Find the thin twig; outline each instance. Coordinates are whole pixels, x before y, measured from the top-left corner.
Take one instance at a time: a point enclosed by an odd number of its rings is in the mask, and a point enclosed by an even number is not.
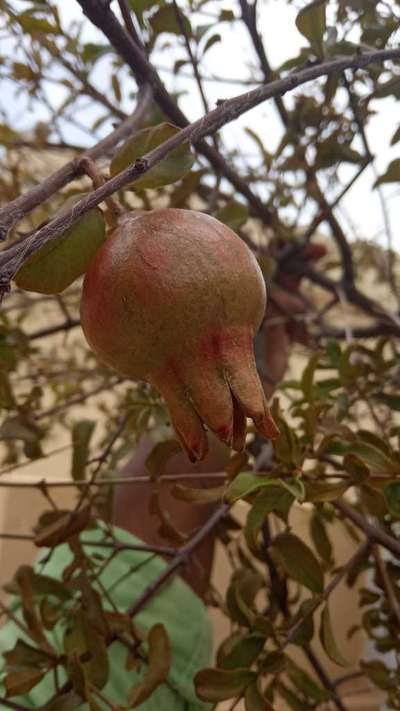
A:
[[[79,160],[75,158],[37,185],[11,202],[0,210],[0,239],[4,239],[13,226],[27,214],[50,197],[59,190],[81,174],[82,170],[79,164]],[[147,88],[140,93],[135,111],[111,133],[82,155],[81,159],[85,156],[94,160],[109,153],[117,146],[120,141],[133,132],[143,119],[148,109],[151,99],[151,91]]]
[[[149,585],[132,606],[128,609],[128,615],[133,618],[147,603],[154,595],[165,583],[169,579],[177,573],[179,568],[183,566],[194,551],[202,542],[216,527],[226,515],[229,509],[229,504],[222,504],[209,518],[194,536],[181,548],[176,556],[166,567],[162,573],[158,576],[154,582]]]
[[[386,533],[382,530],[369,523],[366,519],[344,500],[343,500],[333,502],[333,505],[341,512],[344,517],[349,519],[354,525],[364,532],[369,541],[379,543],[385,548],[391,551],[396,558],[400,558],[400,542]]]
[[[222,126],[234,120],[247,111],[268,99],[285,93],[307,82],[322,76],[329,75],[342,71],[347,67],[364,67],[373,62],[383,61],[400,57],[400,48],[391,50],[381,50],[351,57],[342,58],[304,69],[287,77],[228,100],[205,116],[183,129],[177,134],[132,164],[105,184],[75,204],[71,210],[55,218],[22,243],[18,241],[0,254],[0,263],[1,267],[0,278],[4,288],[27,258],[38,249],[67,229],[80,217],[107,197],[138,178],[157,164],[173,150],[186,141],[197,143],[199,139],[216,131]]]
[[[47,481],[43,479],[31,481],[5,481],[0,478],[0,487],[9,488],[37,488],[42,485],[44,481],[49,488],[56,488],[75,487],[79,488],[86,487],[89,482],[83,480],[73,481],[72,479],[54,480]],[[213,473],[199,473],[177,474],[164,474],[159,478],[158,482],[201,481],[225,481],[227,476],[225,472],[217,472]],[[131,485],[149,483],[153,481],[149,476],[136,476],[132,477],[99,478],[90,484],[94,486],[112,486]]]
[[[382,580],[383,587],[386,592],[387,598],[392,612],[396,618],[399,625],[400,625],[400,605],[391,580],[388,574],[386,566],[380,551],[379,546],[373,544],[372,551],[378,571]]]
[[[314,603],[300,619],[296,623],[291,629],[281,646],[280,650],[284,648],[293,641],[307,618],[316,611],[316,610],[322,603],[326,601],[332,592],[346,575],[356,567],[369,553],[371,545],[369,541],[367,541],[361,545],[355,553],[327,585],[322,594],[315,598]]]
[[[111,549],[115,552],[118,552],[128,550],[144,552],[166,556],[175,556],[177,553],[177,549],[172,547],[141,544],[129,544],[121,543],[118,541],[91,541],[81,540],[81,545],[89,547],[97,547]],[[27,541],[32,542],[36,539],[34,534],[8,533],[4,532],[0,532],[0,540],[11,540],[17,542],[22,542]],[[4,614],[11,615],[8,610],[3,610]],[[27,630],[20,625],[25,634],[27,634]],[[0,600],[0,611],[2,611],[3,605]]]

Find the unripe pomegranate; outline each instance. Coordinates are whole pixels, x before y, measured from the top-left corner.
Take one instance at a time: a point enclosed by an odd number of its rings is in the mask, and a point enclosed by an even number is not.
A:
[[[203,459],[208,449],[204,424],[232,448],[239,450],[244,446],[246,431],[246,416],[252,418],[258,430],[267,437],[276,437],[277,429],[270,415],[256,369],[253,348],[253,337],[263,318],[266,302],[264,281],[254,256],[241,239],[225,225],[203,213],[179,209],[159,209],[125,215],[113,233],[99,249],[85,276],[81,308],[82,326],[88,342],[101,360],[125,376],[146,381],[155,386],[165,398],[175,429],[191,460]]]

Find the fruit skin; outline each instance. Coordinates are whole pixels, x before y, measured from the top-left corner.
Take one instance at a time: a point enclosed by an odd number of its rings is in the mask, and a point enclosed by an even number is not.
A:
[[[81,306],[82,326],[89,344],[101,360],[125,376],[148,381],[164,395],[177,434],[191,459],[202,459],[207,451],[206,425],[223,441],[239,451],[245,445],[246,416],[251,417],[260,432],[269,437],[277,437],[278,431],[269,412],[256,368],[253,349],[253,338],[263,319],[266,303],[266,293],[263,277],[254,256],[241,239],[225,225],[203,213],[187,210],[168,208],[144,212],[127,213],[98,251],[85,276]]]

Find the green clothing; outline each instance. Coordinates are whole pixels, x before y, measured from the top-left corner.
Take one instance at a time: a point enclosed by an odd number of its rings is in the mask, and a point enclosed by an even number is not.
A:
[[[198,670],[210,664],[212,640],[211,626],[205,606],[180,577],[175,576],[155,595],[135,617],[134,622],[139,629],[147,631],[158,622],[164,624],[170,638],[172,650],[172,663],[167,684],[159,686],[151,697],[137,708],[141,711],[204,711],[210,707],[202,703],[196,696],[193,684],[193,677]],[[109,592],[113,602],[120,612],[127,610],[147,587],[155,580],[165,567],[166,563],[161,557],[141,551],[120,550],[108,563],[98,579]],[[108,681],[102,692],[115,704],[126,704],[129,692],[142,676],[144,671],[126,671],[125,667],[127,652],[126,648],[118,642],[114,642],[109,649],[110,672]],[[13,698],[14,702],[36,710],[55,695],[54,676],[51,672],[40,683],[26,695]],[[70,548],[66,544],[56,547],[48,563],[36,568],[42,574],[61,579],[62,572],[72,559]],[[24,636],[20,629],[10,620],[0,631],[0,654],[14,647],[17,639]],[[59,623],[48,635],[49,642],[58,650],[62,651],[63,629]],[[122,543],[133,545],[142,543],[127,531],[113,527],[115,538]],[[99,528],[84,532],[81,540],[94,542],[104,540],[104,531]],[[84,549],[88,555],[110,553],[102,547],[88,546]],[[104,608],[110,610],[112,605],[105,599]],[[78,708],[83,711],[88,709],[88,704],[81,704]],[[106,710],[110,708],[96,699],[97,703]],[[60,673],[61,684],[66,680]]]

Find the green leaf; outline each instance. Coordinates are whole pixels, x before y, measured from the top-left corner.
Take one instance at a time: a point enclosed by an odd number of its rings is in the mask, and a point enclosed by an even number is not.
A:
[[[257,615],[254,610],[254,601],[256,596],[265,585],[264,577],[257,571],[246,568],[242,568],[235,571],[226,593],[226,602],[231,618],[238,622],[243,626],[252,626]]]
[[[155,445],[146,459],[145,466],[152,479],[158,478],[164,471],[170,459],[181,452],[181,447],[178,441],[174,439],[171,439],[159,442]]]
[[[154,188],[174,183],[188,173],[194,163],[194,156],[190,148],[190,144],[186,141],[167,155],[164,159],[128,187],[135,191],[140,191],[150,188]],[[115,155],[109,169],[112,177],[126,168],[137,159],[143,156],[179,132],[179,128],[169,123],[163,123],[159,125],[143,129],[134,134]]]
[[[207,51],[214,45],[219,42],[221,42],[221,38],[222,39],[220,34],[216,33],[216,34],[210,36],[207,41],[202,51],[202,56],[204,56]]]
[[[292,468],[301,464],[301,452],[298,444],[298,440],[294,428],[290,427],[286,421],[281,417],[277,406],[273,406],[272,411],[272,415],[279,429],[279,436],[273,441],[274,450],[277,460],[287,465],[288,465]]]
[[[117,74],[113,74],[111,77],[111,83],[115,99],[119,103],[121,102],[122,98],[121,86]]]
[[[276,486],[269,486],[259,492],[247,516],[244,532],[247,544],[250,550],[254,552],[258,549],[257,537],[269,513],[273,511],[279,512],[286,522],[287,520],[289,511],[294,500],[293,495],[284,488]]]
[[[25,33],[29,34],[33,37],[42,36],[40,35],[58,34],[60,33],[59,29],[45,19],[40,18],[33,16],[30,12],[26,12],[18,16],[17,20]]]
[[[339,481],[335,483],[321,479],[322,480],[308,481],[306,483],[306,501],[315,502],[327,502],[336,500],[342,496],[350,486],[350,482]]]
[[[399,182],[400,180],[400,159],[394,159],[389,165],[386,172],[381,176],[377,179],[374,185],[374,188],[382,184],[388,183]]]
[[[387,514],[387,505],[381,492],[365,484],[360,487],[361,500],[368,513],[380,519],[384,518]]]
[[[273,651],[268,653],[265,657],[262,662],[262,668],[266,673],[276,675],[283,671],[286,665],[286,657],[282,652],[278,651]]]
[[[392,137],[391,141],[391,145],[395,145],[396,143],[400,141],[400,125],[399,125]]]
[[[29,257],[27,261],[20,268],[14,278],[16,285],[25,290],[48,294],[60,293],[86,271],[96,252],[106,238],[105,225],[102,213],[97,207],[86,213],[73,225],[56,238],[51,240]]]
[[[289,533],[284,533],[277,536],[273,542],[273,548],[278,555],[281,563],[287,574],[295,580],[310,589],[313,593],[323,593],[323,574],[319,563],[311,549],[299,538],[293,534]]]
[[[387,690],[393,687],[393,682],[390,669],[381,661],[375,660],[368,662],[361,660],[360,665],[361,669],[370,680],[380,689]]]
[[[269,701],[262,696],[260,692],[256,683],[254,683],[248,686],[245,692],[245,711],[275,711],[274,707],[273,707]]]
[[[39,669],[43,667],[47,668],[52,660],[52,657],[46,652],[39,648],[32,646],[22,639],[18,639],[15,644],[12,650],[4,652],[4,658],[7,668],[12,667],[34,667]]]
[[[44,707],[42,711],[76,711],[76,710],[82,702],[82,699],[73,691],[61,695],[56,698],[51,702]]]
[[[24,444],[24,452],[27,457],[31,459],[35,459],[42,456],[40,441],[42,435],[41,431],[35,422],[27,415],[21,413],[14,417],[7,418],[2,424],[0,428],[0,439],[9,440],[22,440]]]
[[[0,143],[5,144],[14,143],[16,140],[21,138],[20,134],[5,124],[0,124]]]
[[[303,700],[299,700],[297,695],[290,689],[283,684],[278,682],[277,689],[287,705],[283,708],[289,708],[295,711],[308,711],[310,707],[305,707]]]
[[[82,59],[85,63],[94,63],[98,59],[108,53],[112,51],[112,47],[108,44],[86,43],[83,48],[81,55]]]
[[[281,482],[277,479],[273,479],[266,476],[262,476],[247,472],[240,472],[228,486],[225,494],[225,498],[228,502],[233,503],[238,500],[246,498],[250,494],[260,489],[270,486],[280,486]]]
[[[320,640],[323,647],[329,658],[336,664],[340,666],[348,666],[349,662],[344,659],[337,646],[334,636],[330,616],[328,603],[326,603],[322,611],[320,629]]]
[[[164,32],[172,34],[181,35],[182,32],[175,8],[173,4],[165,4],[164,6],[160,7],[156,13],[151,16],[150,23],[152,29],[155,35],[158,35]],[[182,10],[179,10],[184,29],[185,34],[189,36],[191,35],[192,31],[190,22],[188,18],[184,16]]]
[[[128,0],[128,4],[131,10],[135,13],[139,23],[142,28],[143,28],[145,24],[143,16],[144,12],[149,10],[156,6],[158,7],[162,2],[162,0],[145,0]]]
[[[221,208],[216,212],[215,217],[236,232],[248,219],[248,209],[245,205],[234,200],[229,201]]]
[[[36,77],[35,73],[29,65],[19,62],[13,62],[13,74],[16,79],[30,81]]]
[[[316,368],[317,368],[321,355],[318,351],[311,356],[307,365],[303,372],[301,380],[301,386],[306,400],[311,402],[314,398],[313,385]]]
[[[13,697],[18,695],[25,694],[35,687],[43,678],[46,672],[42,670],[32,667],[21,668],[16,671],[8,672],[3,681],[6,691],[6,697]]]
[[[392,482],[384,486],[383,490],[383,494],[390,514],[396,518],[400,518],[400,482]]]
[[[12,581],[9,585],[11,594],[22,594],[18,581],[21,579],[21,573],[23,572],[25,580],[29,580],[29,585],[31,593],[35,596],[49,598],[54,597],[61,601],[65,601],[71,599],[71,592],[65,586],[63,582],[52,577],[35,572],[31,566],[21,565],[18,569]]]
[[[180,485],[176,485],[172,487],[171,492],[177,499],[191,503],[202,504],[206,504],[220,502],[225,491],[225,486],[197,489]]]
[[[287,660],[287,674],[294,686],[306,696],[311,698],[318,702],[328,701],[331,697],[331,693],[327,690],[320,687],[308,673],[291,660]]]
[[[238,697],[243,694],[249,685],[256,682],[257,674],[247,669],[236,669],[232,671],[209,668],[202,670],[196,674],[194,681],[197,695],[202,700],[214,703]]]
[[[348,472],[351,478],[353,483],[357,484],[365,482],[370,476],[370,471],[368,467],[357,455],[353,454],[346,454],[343,460],[343,469]]]
[[[326,6],[327,0],[314,0],[301,10],[296,17],[296,25],[299,31],[309,42],[311,46],[319,57],[323,57],[323,39],[326,28]]]
[[[378,393],[374,395],[375,400],[376,399],[388,406],[392,410],[396,411],[400,411],[400,395],[396,395],[383,393]],[[399,138],[400,141],[400,135]]]
[[[259,149],[263,159],[264,163],[267,168],[271,165],[272,156],[267,150],[262,140],[258,134],[252,129],[246,126],[245,131],[248,135],[256,144]]]
[[[70,618],[64,635],[64,651],[67,656],[71,658],[75,655],[79,661],[82,670],[86,679],[97,688],[102,689],[107,682],[109,675],[109,663],[106,643],[104,638],[89,621],[86,612],[79,610],[79,612]]]
[[[245,668],[250,667],[262,651],[265,644],[265,636],[255,632],[248,634],[238,634],[224,642],[218,653],[217,661],[220,668],[225,669]]]
[[[218,19],[219,22],[229,22],[234,20],[235,16],[233,11],[229,9],[222,9],[220,12]]]
[[[129,701],[130,707],[135,708],[144,702],[153,692],[158,686],[167,680],[171,662],[171,645],[166,631],[164,625],[160,624],[156,624],[150,629],[148,637],[148,669],[143,680],[133,688],[129,695]]]
[[[314,634],[314,624],[313,613],[317,606],[315,598],[308,598],[302,602],[297,612],[291,620],[289,630],[288,630],[291,634],[291,641],[292,643],[302,647],[312,641]],[[291,630],[296,627],[294,634]]]
[[[15,402],[10,382],[8,375],[4,370],[0,370],[0,408],[10,409],[15,406]]]
[[[348,453],[355,454],[370,468],[371,472],[383,476],[395,475],[398,474],[398,463],[390,458],[380,449],[372,444],[365,442],[359,440],[348,447]]]
[[[320,516],[314,514],[310,523],[310,531],[313,542],[320,557],[328,564],[332,562],[332,545],[326,531],[326,528],[324,523]]]
[[[73,425],[71,433],[73,450],[71,468],[71,475],[74,481],[79,481],[84,479],[86,465],[89,455],[89,445],[97,422],[90,420],[81,420]]]
[[[77,511],[64,512],[58,509],[56,519],[50,524],[40,528],[34,539],[35,545],[39,547],[54,547],[83,531],[86,527],[91,519],[91,510],[89,505]]]

